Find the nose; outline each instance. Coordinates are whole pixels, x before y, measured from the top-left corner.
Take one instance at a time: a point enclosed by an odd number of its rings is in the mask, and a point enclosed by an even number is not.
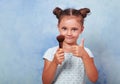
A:
[[[69,29],[67,32],[67,35],[71,35],[72,33]]]

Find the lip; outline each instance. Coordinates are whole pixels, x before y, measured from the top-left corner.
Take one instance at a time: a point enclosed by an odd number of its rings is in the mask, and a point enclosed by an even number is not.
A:
[[[66,37],[66,39],[73,39],[73,37]]]

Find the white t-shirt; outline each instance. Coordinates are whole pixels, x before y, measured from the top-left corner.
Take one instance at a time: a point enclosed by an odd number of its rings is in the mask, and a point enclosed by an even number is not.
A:
[[[75,56],[74,57],[72,53],[64,53],[65,58],[63,63],[60,65],[58,65],[55,78],[54,79],[53,84],[85,84],[84,78],[85,74],[84,65],[82,59]],[[43,57],[43,58],[48,60],[51,61],[53,60],[54,56],[55,53],[58,48],[58,46],[52,48],[50,48],[46,51]],[[84,49],[86,50],[90,57],[94,57],[91,51],[87,48]]]

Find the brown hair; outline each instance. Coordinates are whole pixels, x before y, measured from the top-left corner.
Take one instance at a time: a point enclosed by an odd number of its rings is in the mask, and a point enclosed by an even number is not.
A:
[[[56,15],[57,20],[58,18],[58,23],[60,23],[61,19],[65,16],[69,16],[74,15],[72,16],[80,17],[82,25],[84,23],[84,19],[88,14],[89,12],[90,14],[90,9],[86,8],[79,9],[79,10],[72,8],[70,8],[63,10],[61,8],[57,7],[53,10],[53,14]]]

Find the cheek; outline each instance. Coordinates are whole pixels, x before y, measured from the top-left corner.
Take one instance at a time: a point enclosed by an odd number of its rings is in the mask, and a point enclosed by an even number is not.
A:
[[[73,36],[78,37],[79,37],[80,33],[81,32],[75,32],[74,31]]]
[[[59,33],[62,35],[66,35],[66,31],[60,30],[59,29]]]
[[[66,36],[66,33],[60,31],[59,34],[62,35]]]
[[[62,35],[63,33],[61,29],[59,27],[58,29],[60,34]]]
[[[61,35],[65,35],[65,32],[61,31],[59,31]]]
[[[74,36],[74,39],[78,40],[77,39],[79,38],[80,34],[74,34],[73,38]]]
[[[79,36],[79,34],[75,34],[74,37],[77,39]]]

